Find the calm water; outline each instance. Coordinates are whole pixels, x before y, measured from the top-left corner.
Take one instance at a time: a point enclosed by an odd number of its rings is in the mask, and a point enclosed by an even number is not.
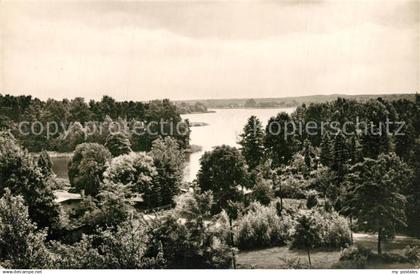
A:
[[[284,111],[291,114],[296,108],[280,108],[278,109],[215,109],[216,113],[189,114],[181,116],[185,119],[188,119],[192,122],[204,122],[210,125],[207,126],[197,127],[192,127],[191,138],[190,143],[202,147],[201,151],[189,155],[189,160],[184,172],[184,180],[191,181],[195,179],[200,167],[199,160],[205,151],[209,151],[215,146],[226,144],[227,145],[238,147],[239,136],[241,133],[249,117],[253,115],[257,116],[265,126],[270,117],[274,116],[278,113]]]
[[[241,133],[243,128],[246,123],[248,118],[253,115],[257,116],[261,121],[265,125],[270,117],[274,116],[278,113],[282,111],[290,113],[294,111],[294,108],[283,108],[281,109],[215,109],[213,113],[192,114],[182,115],[183,119],[188,119],[192,122],[203,122],[208,124],[208,126],[192,127],[191,138],[190,144],[202,146],[202,150],[188,155],[188,161],[184,173],[184,180],[189,181],[193,181],[196,177],[198,171],[200,167],[199,160],[205,151],[209,151],[215,146],[224,144],[237,147],[238,137]],[[53,164],[53,170],[58,177],[68,179],[67,173],[70,156],[66,155],[61,155],[51,157]]]

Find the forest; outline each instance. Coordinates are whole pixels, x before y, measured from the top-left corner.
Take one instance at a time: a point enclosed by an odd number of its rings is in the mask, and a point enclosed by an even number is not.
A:
[[[314,268],[313,253],[317,250],[338,250],[341,256],[332,268],[366,268],[371,262],[404,263],[418,267],[420,263],[420,245],[403,246],[400,253],[385,252],[384,245],[394,240],[397,234],[420,238],[420,95],[416,94],[414,100],[377,98],[360,101],[342,98],[329,102],[301,104],[290,114],[281,111],[264,125],[256,116],[250,116],[239,137],[239,148],[225,145],[215,147],[200,158],[200,169],[195,182],[183,181],[183,169],[189,144],[189,134],[164,134],[159,126],[157,135],[102,132],[85,137],[83,131],[90,121],[123,124],[131,128],[136,121],[157,121],[164,119],[182,123],[179,108],[169,100],[142,102],[118,102],[105,95],[101,101],[86,102],[81,98],[58,101],[50,99],[45,102],[26,96],[1,96],[0,173],[0,266],[7,268],[119,269],[168,268],[232,268],[251,267],[238,264],[238,257],[245,252],[281,246],[305,252],[306,261],[283,258],[282,268]],[[21,135],[18,126],[21,121],[63,122],[70,127],[69,134],[59,130],[51,139],[41,135]],[[72,152],[67,181],[59,178],[54,174],[48,151]],[[354,233],[368,233],[376,236],[376,245],[374,249],[354,244]],[[58,190],[81,195],[76,204],[59,203],[55,195]],[[296,131],[296,124],[307,128],[311,122],[313,131]],[[363,127],[351,122],[344,130],[338,126],[357,120]],[[184,126],[190,131],[187,120]]]

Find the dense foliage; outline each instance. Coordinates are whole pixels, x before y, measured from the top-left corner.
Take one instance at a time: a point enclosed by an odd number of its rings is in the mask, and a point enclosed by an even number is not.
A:
[[[87,102],[82,98],[78,97],[71,100],[65,99],[60,101],[52,99],[44,101],[28,96],[0,95],[0,125],[2,129],[10,129],[16,137],[30,151],[52,150],[70,152],[79,144],[86,141],[105,144],[110,129],[119,130],[125,133],[129,132],[128,137],[135,151],[149,151],[153,141],[160,136],[173,136],[182,148],[187,148],[189,144],[189,127],[187,123],[181,123],[179,133],[177,130],[169,131],[170,126],[174,128],[177,123],[182,122],[179,109],[173,103],[166,99],[147,102],[122,101],[118,102],[106,95],[99,101],[92,100]],[[139,125],[153,124],[149,132]],[[46,132],[47,127],[51,132]],[[43,127],[44,131],[40,132]]]

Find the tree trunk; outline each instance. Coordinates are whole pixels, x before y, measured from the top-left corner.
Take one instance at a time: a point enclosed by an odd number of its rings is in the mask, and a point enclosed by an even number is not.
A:
[[[308,246],[307,251],[308,258],[310,268],[311,266],[311,260],[310,253],[310,249]]]
[[[378,232],[378,238],[377,249],[378,255],[381,255],[382,253],[382,248],[381,244],[382,238],[382,229],[380,228]]]
[[[353,226],[352,217],[350,214],[350,225],[351,237],[351,241],[353,244]]]
[[[230,229],[230,236],[232,252],[232,259],[233,269],[236,269],[236,260],[235,253],[233,249],[234,245],[234,238],[233,231],[232,218],[229,217]]]

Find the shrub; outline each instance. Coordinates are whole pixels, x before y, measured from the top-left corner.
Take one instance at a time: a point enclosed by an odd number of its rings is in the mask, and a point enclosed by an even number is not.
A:
[[[317,193],[314,191],[310,191],[309,193],[308,191],[306,205],[308,209],[310,209],[318,205]]]
[[[404,255],[407,259],[409,261],[413,263],[420,262],[420,246],[407,246],[404,250]]]
[[[293,222],[291,217],[285,213],[281,217],[277,215],[277,210],[273,207],[265,207],[258,203],[253,203],[248,213],[238,219],[235,233],[237,245],[240,249],[248,249],[262,247],[266,247],[285,244],[289,240],[291,228],[293,227]]]
[[[309,265],[305,263],[302,262],[300,258],[280,258],[280,261],[281,259],[283,263],[282,268],[285,269],[308,269],[309,267]]]
[[[257,182],[253,189],[253,199],[256,201],[260,202],[261,204],[266,206],[270,204],[271,200],[274,198],[274,194],[270,184],[267,180],[262,180]]]
[[[328,212],[324,210],[313,210],[306,214],[311,227],[311,230],[317,233],[312,240],[311,246],[315,248],[319,247],[323,247],[334,248],[344,247],[351,244],[351,231],[347,220],[336,212]],[[304,247],[300,243],[296,237],[300,236],[295,234],[293,237],[292,248],[300,248]]]
[[[351,238],[352,231],[351,230],[347,219],[340,215],[334,211],[330,213],[325,211],[324,212],[324,221],[326,224],[326,229],[323,240],[323,245],[329,247],[336,248],[340,247],[344,247],[352,243]]]
[[[307,188],[308,184],[307,180],[301,175],[299,174],[285,174],[280,176],[280,184],[276,189],[276,196],[285,198],[302,199],[306,198],[305,196],[304,189]]]
[[[345,248],[342,253],[340,257],[340,261],[351,261],[353,265],[357,268],[364,268],[366,265],[369,258],[372,258],[373,254],[371,250],[360,246],[350,246],[352,247]]]

